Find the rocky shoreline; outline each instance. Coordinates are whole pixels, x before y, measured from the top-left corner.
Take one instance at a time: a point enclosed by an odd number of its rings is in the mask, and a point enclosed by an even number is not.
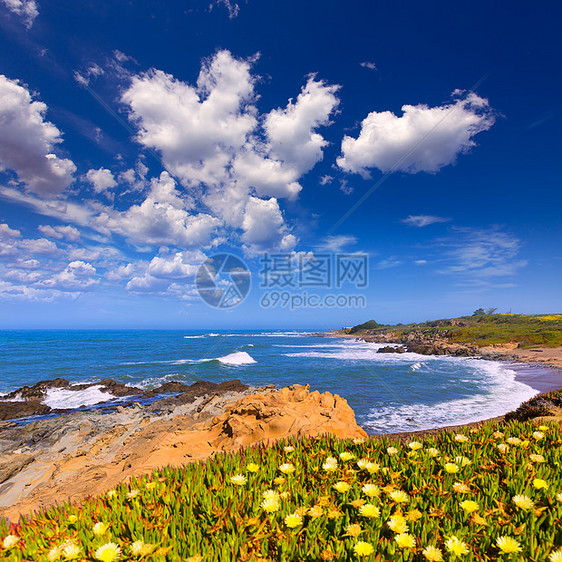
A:
[[[345,400],[330,393],[311,392],[308,386],[296,385],[279,390],[272,386],[256,388],[244,385],[237,380],[219,384],[199,382],[185,390],[180,383],[169,383],[164,389],[174,389],[176,394],[145,405],[135,402],[82,411],[78,410],[49,419],[41,419],[25,425],[12,421],[0,421],[0,515],[17,522],[18,516],[64,501],[78,501],[88,496],[101,494],[123,481],[166,465],[177,466],[254,444],[290,437],[311,436],[330,433],[339,437],[365,437],[366,433],[356,423],[354,413]],[[35,390],[45,391],[49,384],[41,385],[28,395],[37,398]]]

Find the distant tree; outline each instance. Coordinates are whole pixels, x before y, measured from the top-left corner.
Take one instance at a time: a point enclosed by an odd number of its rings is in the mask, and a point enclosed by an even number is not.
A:
[[[362,330],[373,329],[380,327],[380,325],[374,320],[370,320],[366,322],[352,327],[349,333],[352,334]]]
[[[486,312],[483,308],[478,308],[473,312],[472,316],[481,316],[487,313]]]
[[[491,315],[495,313],[497,309],[497,307],[491,307],[486,309],[486,313],[487,315]]]

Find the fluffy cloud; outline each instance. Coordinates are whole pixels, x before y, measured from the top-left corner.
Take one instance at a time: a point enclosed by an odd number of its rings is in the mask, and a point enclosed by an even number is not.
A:
[[[368,169],[377,168],[383,172],[400,171],[414,174],[420,172],[436,172],[445,166],[453,163],[459,154],[466,152],[475,145],[473,138],[476,134],[491,128],[495,121],[495,116],[487,101],[474,93],[469,93],[466,97],[442,106],[430,107],[426,105],[404,105],[400,117],[389,111],[372,112],[363,120],[358,138],[345,136],[342,142],[342,154],[337,160],[338,166],[348,172],[359,173],[368,178]]]
[[[35,19],[39,13],[37,5],[34,0],[2,0],[6,7],[14,13],[20,16],[24,19],[27,28],[31,27]]]
[[[429,215],[410,215],[401,221],[405,224],[419,228],[431,225],[431,224],[447,222],[452,219]]]
[[[241,238],[244,243],[248,246],[248,251],[262,251],[274,247],[287,251],[292,250],[296,243],[296,238],[291,234],[287,232],[277,200],[273,198],[266,200],[250,197],[246,206],[244,216],[242,227],[244,231]]]
[[[208,244],[215,229],[220,225],[220,221],[216,218],[204,213],[195,214],[190,212],[191,203],[181,196],[176,188],[176,183],[167,172],[163,172],[159,179],[153,179],[151,183],[151,189],[145,200],[139,205],[132,206],[127,211],[121,212],[107,210],[98,217],[97,221],[104,223],[107,228],[125,236],[134,244],[141,245],[169,245],[183,248],[200,247]]]
[[[0,225],[0,238],[5,238],[20,237],[21,233],[17,230],[10,228],[7,224],[3,223],[1,224]]]
[[[252,239],[262,248],[265,240],[280,244],[286,242],[287,228],[280,213],[277,198],[295,199],[302,188],[298,180],[321,159],[326,141],[315,129],[329,124],[329,118],[338,103],[336,95],[337,88],[311,77],[294,102],[260,116],[255,103],[255,79],[251,72],[251,61],[236,59],[227,51],[220,51],[203,63],[196,85],[188,85],[161,71],[155,70],[133,77],[130,86],[123,94],[122,101],[130,107],[130,118],[138,130],[137,140],[143,145],[159,152],[165,165],[197,201],[202,203],[226,226],[243,230],[243,238],[248,245]],[[259,218],[254,213],[259,204],[267,211],[267,217],[274,215],[276,220],[268,223],[264,220],[257,236]]]
[[[38,225],[38,230],[47,236],[58,239],[62,239],[64,238],[70,241],[75,241],[79,240],[80,236],[80,232],[74,227],[69,225],[65,226],[55,226],[55,227],[48,225]]]
[[[201,252],[195,252],[191,253],[185,252],[178,252],[171,258],[157,256],[152,259],[148,267],[148,273],[153,277],[165,279],[175,279],[195,276],[200,265],[207,257]]]
[[[60,193],[71,184],[76,167],[71,160],[59,158],[54,152],[54,147],[62,141],[60,132],[56,126],[44,119],[47,106],[43,103],[32,99],[30,92],[16,81],[0,74],[0,97],[2,101],[0,108],[0,170],[13,170],[28,189],[44,197],[51,197]]]
[[[89,263],[78,260],[69,263],[65,269],[51,278],[43,281],[38,285],[46,288],[62,290],[63,291],[78,291],[87,289],[100,282],[96,278],[96,268]]]
[[[86,177],[93,187],[96,193],[106,193],[108,189],[115,187],[117,183],[111,171],[103,168],[96,169],[91,169],[86,173]]]

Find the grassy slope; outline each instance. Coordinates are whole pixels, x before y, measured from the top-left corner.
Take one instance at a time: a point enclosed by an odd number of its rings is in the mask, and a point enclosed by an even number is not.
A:
[[[451,319],[444,319],[415,324],[388,326],[380,326],[373,329],[365,329],[363,324],[351,328],[350,333],[361,335],[393,332],[399,337],[412,332],[420,332],[424,335],[438,335],[452,343],[470,343],[480,347],[488,345],[513,342],[518,342],[522,348],[537,346],[556,347],[562,345],[562,314],[536,315],[494,314],[492,315],[468,316]]]

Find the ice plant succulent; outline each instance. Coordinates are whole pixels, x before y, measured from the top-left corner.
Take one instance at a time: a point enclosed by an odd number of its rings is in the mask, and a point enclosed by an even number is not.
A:
[[[119,560],[121,556],[121,548],[116,543],[110,542],[99,547],[95,552],[95,559],[101,562],[115,562]]]
[[[453,535],[445,541],[445,547],[448,552],[456,556],[462,556],[468,554],[469,550],[465,542],[461,541],[457,536]]]
[[[443,562],[443,557],[442,552],[439,548],[429,545],[421,552],[425,559],[431,562]]]
[[[362,541],[360,541],[355,544],[353,549],[356,555],[360,557],[364,557],[369,556],[374,552],[374,547],[369,543]]]
[[[519,542],[511,537],[505,536],[501,536],[495,541],[501,553],[509,554],[519,552],[521,551],[521,546]]]

